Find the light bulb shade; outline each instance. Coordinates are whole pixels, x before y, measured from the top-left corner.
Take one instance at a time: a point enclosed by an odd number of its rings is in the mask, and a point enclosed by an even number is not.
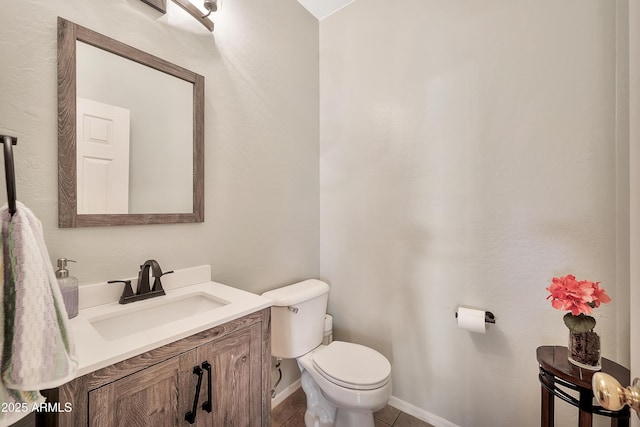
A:
[[[218,1],[216,0],[204,0],[204,8],[209,11],[209,13],[217,11],[218,7]]]

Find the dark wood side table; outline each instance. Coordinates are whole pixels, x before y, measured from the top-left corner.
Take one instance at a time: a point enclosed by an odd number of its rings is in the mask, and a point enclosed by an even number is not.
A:
[[[592,377],[595,371],[580,368],[570,363],[567,356],[567,347],[555,346],[542,346],[537,348],[537,360],[539,364],[539,378],[541,385],[541,427],[554,427],[554,395],[575,407],[579,408],[579,427],[591,427],[593,414],[611,417],[611,427],[628,427],[630,415],[629,406],[619,411],[611,411],[593,404]],[[602,372],[609,374],[616,378],[624,387],[630,384],[630,371],[619,364],[602,357]],[[579,400],[572,396],[560,386],[579,392]]]

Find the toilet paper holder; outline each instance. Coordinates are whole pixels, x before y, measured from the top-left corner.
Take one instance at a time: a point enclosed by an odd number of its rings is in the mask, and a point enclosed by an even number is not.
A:
[[[493,313],[489,311],[485,311],[485,323],[489,323],[494,324],[496,323],[495,317]],[[456,318],[458,317],[458,313],[456,310],[455,316]]]

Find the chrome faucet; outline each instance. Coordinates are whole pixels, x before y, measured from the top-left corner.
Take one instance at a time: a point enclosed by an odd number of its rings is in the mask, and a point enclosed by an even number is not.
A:
[[[162,272],[161,268],[156,260],[147,260],[140,268],[138,275],[137,289],[135,295],[132,289],[130,280],[120,280],[108,281],[108,283],[124,283],[125,285],[119,303],[124,304],[164,295],[166,295],[161,283],[161,278],[163,275],[173,273],[173,271]],[[150,275],[154,278],[153,288],[150,285]]]

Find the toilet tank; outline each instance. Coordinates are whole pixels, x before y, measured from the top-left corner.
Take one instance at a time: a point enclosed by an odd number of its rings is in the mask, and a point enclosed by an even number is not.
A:
[[[296,358],[309,352],[321,344],[324,334],[325,315],[327,306],[329,287],[326,283],[315,279],[310,279],[266,292],[261,295],[274,301],[271,310],[271,333],[272,355],[281,358]]]

